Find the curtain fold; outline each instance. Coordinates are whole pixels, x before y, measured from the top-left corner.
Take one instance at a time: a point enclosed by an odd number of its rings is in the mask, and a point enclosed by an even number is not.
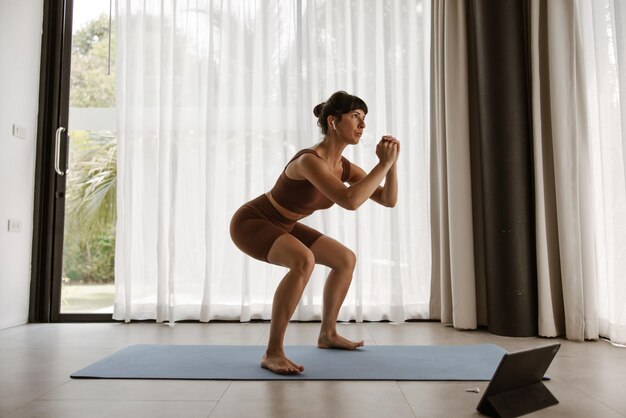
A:
[[[353,283],[339,314],[339,320],[402,320],[428,317],[430,259],[428,207],[429,99],[430,2],[418,0],[312,1],[255,0],[226,2],[214,0],[159,2],[116,1],[118,153],[118,221],[117,226],[115,319],[156,319],[160,321],[227,319],[231,320],[270,319],[273,291],[287,270],[246,257],[231,242],[228,231],[229,219],[239,206],[271,188],[287,161],[300,149],[310,147],[321,139],[311,109],[337,90],[346,90],[363,98],[371,109],[361,144],[346,149],[345,156],[368,171],[376,164],[375,145],[381,135],[392,133],[404,143],[399,163],[399,203],[391,210],[369,202],[353,213],[336,206],[306,218],[304,222],[350,247],[359,257]],[[317,266],[293,318],[299,320],[321,319],[322,288],[329,269]]]
[[[550,73],[548,44],[546,2],[532,2],[530,16],[530,40],[531,58],[533,134],[534,147],[535,205],[538,294],[539,334],[546,336],[563,335],[565,330],[565,318],[561,277],[561,266],[557,224],[558,220],[556,202],[555,167],[549,94],[540,94],[541,91],[549,91],[549,77]],[[540,62],[545,64],[540,66]]]
[[[592,142],[593,187],[595,191],[593,207],[600,221],[595,231],[597,282],[597,322],[599,335],[621,344],[626,344],[626,243],[624,239],[626,235],[626,7],[622,1],[605,0],[596,2],[580,1],[579,15],[585,55],[582,61],[585,67],[585,74],[590,81],[587,89],[590,135]]]
[[[597,298],[598,284],[596,274],[598,259],[596,235],[601,225],[594,208],[596,190],[593,186],[593,143],[600,138],[592,138],[589,123],[589,77],[584,64],[585,54],[579,18],[579,9],[576,2],[557,1],[545,3],[531,2],[533,20],[532,25],[534,42],[533,88],[535,140],[536,148],[545,144],[541,154],[535,156],[537,184],[555,193],[547,194],[538,189],[537,210],[545,220],[538,231],[542,251],[537,254],[542,259],[539,280],[542,292],[540,310],[542,317],[540,335],[552,336],[564,333],[570,340],[598,339]],[[559,254],[559,267],[555,266],[554,254]],[[554,171],[543,175],[546,166]],[[543,42],[539,41],[539,32],[542,36]]]
[[[531,134],[529,108],[528,56],[525,39],[526,31],[526,10],[524,0],[509,0],[494,3],[482,0],[468,0],[467,5],[468,46],[469,90],[472,98],[470,107],[471,145],[479,150],[471,156],[480,159],[473,164],[480,167],[480,176],[474,184],[480,184],[481,210],[475,218],[482,216],[482,235],[484,246],[485,279],[487,295],[488,328],[492,333],[511,336],[531,336],[537,334],[537,292],[536,288],[532,196]]]
[[[465,21],[466,17],[465,2],[451,2],[443,0],[434,0],[432,11],[432,44],[431,63],[432,67],[431,102],[431,206],[432,274],[430,308],[430,316],[460,329],[473,329],[477,327],[477,307],[474,253],[474,231],[472,217],[472,198],[470,146],[469,111],[466,35]]]

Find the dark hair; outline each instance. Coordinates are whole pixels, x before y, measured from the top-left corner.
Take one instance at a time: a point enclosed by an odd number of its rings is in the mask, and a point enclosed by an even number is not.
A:
[[[317,125],[321,128],[322,134],[326,134],[328,130],[328,116],[330,115],[337,116],[339,121],[342,115],[357,109],[363,110],[367,115],[368,111],[366,103],[358,97],[347,93],[344,91],[337,91],[325,102],[318,104],[313,110],[314,115],[318,118]]]

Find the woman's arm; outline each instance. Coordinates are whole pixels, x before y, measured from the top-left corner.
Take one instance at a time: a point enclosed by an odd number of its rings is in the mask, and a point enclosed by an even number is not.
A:
[[[397,164],[394,163],[386,174],[384,187],[378,186],[370,197],[374,201],[379,204],[388,207],[395,207],[397,200]],[[366,175],[365,171],[360,167],[353,163],[350,163],[350,178],[348,179],[348,183],[355,184],[361,181]]]
[[[322,193],[329,199],[347,209],[354,210],[361,206],[376,191],[383,179],[397,160],[399,149],[399,143],[384,138],[376,145],[376,153],[380,162],[367,174],[363,173],[359,180],[348,187],[329,170],[324,160],[310,154],[305,154],[295,161],[298,171]]]

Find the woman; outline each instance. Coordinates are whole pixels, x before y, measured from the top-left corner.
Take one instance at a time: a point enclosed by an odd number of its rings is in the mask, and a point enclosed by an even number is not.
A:
[[[323,313],[318,348],[336,348],[352,350],[363,345],[363,341],[354,342],[338,335],[336,329],[337,316],[350,285],[356,261],[355,254],[339,242],[297,221],[317,210],[329,208],[335,203],[349,210],[355,210],[369,198],[382,205],[389,207],[395,206],[397,198],[396,164],[401,146],[393,136],[384,136],[375,149],[380,162],[368,173],[342,156],[345,146],[358,144],[365,127],[366,105],[359,97],[340,91],[333,94],[327,101],[316,106],[313,112],[324,136],[321,142],[312,148],[299,151],[286,166],[272,190],[243,205],[233,216],[230,227],[231,238],[240,250],[256,259],[289,268],[288,272],[277,287],[273,301],[269,343],[260,365],[278,374],[295,374],[303,371],[304,367],[289,360],[283,350],[283,341],[286,329],[316,263],[332,268],[323,291]],[[384,187],[378,186],[385,179]]]

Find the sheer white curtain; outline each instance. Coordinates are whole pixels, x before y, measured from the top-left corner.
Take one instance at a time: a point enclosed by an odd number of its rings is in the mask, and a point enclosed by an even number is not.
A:
[[[300,149],[314,145],[321,138],[311,109],[339,89],[361,96],[370,108],[363,143],[346,149],[345,156],[368,171],[376,163],[375,144],[381,135],[391,132],[403,142],[399,168],[399,204],[391,210],[369,202],[353,213],[337,207],[307,217],[304,222],[335,238],[354,250],[359,260],[352,285],[338,319],[343,320],[401,320],[427,317],[430,281],[430,249],[428,185],[429,128],[428,115],[430,20],[429,2],[420,0],[288,1],[116,1],[118,153],[118,211],[114,318],[127,320],[155,318],[159,321],[269,318],[274,289],[287,270],[246,257],[231,243],[228,227],[232,214],[240,205],[270,189],[287,161]],[[321,317],[322,288],[328,269],[317,266],[293,319],[314,320]]]
[[[571,339],[594,339],[604,335],[617,343],[626,343],[626,168],[625,128],[626,84],[626,50],[624,6],[614,0],[545,1],[536,0],[531,3],[531,41],[533,76],[533,115],[535,150],[538,276],[539,282],[539,331],[541,335],[552,336],[564,333]]]
[[[595,192],[594,209],[597,214],[598,223],[595,236],[597,261],[598,289],[598,319],[599,335],[618,343],[626,344],[626,116],[626,4],[620,0],[579,0],[579,13],[583,51],[584,74],[588,82],[586,93],[588,99],[590,140],[592,152],[593,184]]]

